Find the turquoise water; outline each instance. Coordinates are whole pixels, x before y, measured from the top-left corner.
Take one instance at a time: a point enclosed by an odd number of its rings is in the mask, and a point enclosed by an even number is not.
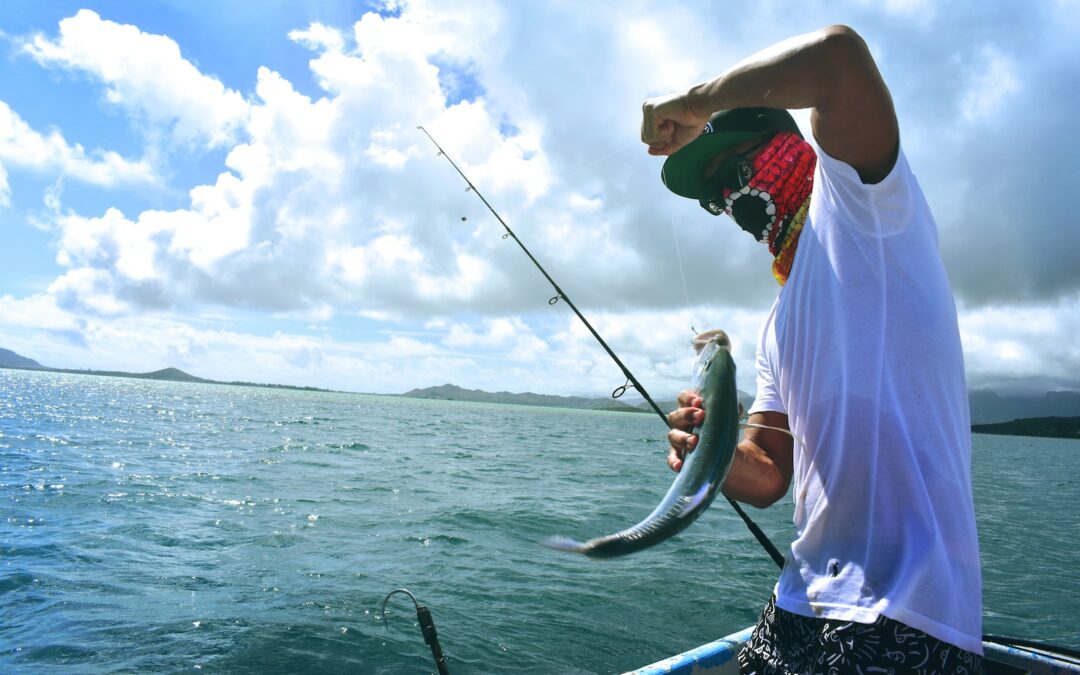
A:
[[[617,673],[741,629],[755,620],[775,581],[775,568],[728,506],[718,502],[690,530],[663,545],[623,560],[595,561],[545,550],[535,542],[551,534],[594,536],[630,525],[650,511],[669,486],[660,421],[651,416],[135,380],[0,370],[0,672],[424,673],[434,670],[408,598],[393,596],[387,632],[379,610],[385,594],[405,586],[432,610],[452,673]],[[973,460],[984,569],[986,631],[1080,646],[1080,557],[1072,543],[1080,529],[1080,442],[976,435]],[[791,537],[787,504],[752,515],[779,545]]]

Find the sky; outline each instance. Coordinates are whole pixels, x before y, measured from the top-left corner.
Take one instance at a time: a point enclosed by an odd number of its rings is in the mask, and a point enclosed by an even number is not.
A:
[[[836,23],[851,25],[866,39],[895,100],[903,145],[938,221],[942,255],[955,292],[970,388],[1025,394],[1080,387],[1080,231],[1075,213],[1080,190],[1080,3],[901,0],[762,1],[732,8],[712,2],[511,2],[211,0],[0,1],[0,345],[49,366],[144,372],[172,366],[202,377],[390,394],[447,383],[493,391],[603,396],[626,379],[564,303],[548,304],[555,292],[421,131],[431,133],[654,397],[669,397],[690,383],[692,331],[723,327],[731,336],[742,389],[753,392],[754,344],[777,290],[767,252],[733,224],[667,192],[659,180],[662,159],[649,156],[639,139],[641,102],[711,78],[750,54],[783,39]],[[809,111],[793,111],[807,135]]]

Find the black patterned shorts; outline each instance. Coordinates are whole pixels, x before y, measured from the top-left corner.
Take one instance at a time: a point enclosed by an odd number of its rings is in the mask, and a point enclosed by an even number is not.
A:
[[[849,673],[914,674],[980,674],[983,657],[932,637],[923,632],[881,615],[873,625],[848,621],[806,617],[777,608],[773,597],[763,612],[748,643],[739,653],[740,673],[744,675],[845,675]]]

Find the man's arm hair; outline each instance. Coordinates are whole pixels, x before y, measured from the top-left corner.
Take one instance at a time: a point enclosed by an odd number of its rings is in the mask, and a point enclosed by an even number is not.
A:
[[[694,112],[707,116],[717,110],[741,107],[810,108],[813,133],[820,147],[831,156],[852,165],[866,183],[880,182],[891,170],[897,156],[899,133],[895,112],[889,91],[865,42],[852,28],[835,25],[781,42],[751,56],[711,81],[691,88],[688,94],[688,104]]]

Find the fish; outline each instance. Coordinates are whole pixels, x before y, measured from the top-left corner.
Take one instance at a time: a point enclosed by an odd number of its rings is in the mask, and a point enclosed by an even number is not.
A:
[[[701,382],[699,391],[706,413],[704,423],[695,430],[698,435],[698,445],[685,459],[680,472],[657,507],[639,523],[621,531],[583,542],[564,536],[552,536],[543,542],[547,547],[600,559],[618,557],[643,550],[665,541],[688,527],[709,507],[719,491],[734,458],[739,437],[740,410],[735,381],[735,365],[730,352],[730,344],[722,331],[714,331],[709,337],[698,358]]]

